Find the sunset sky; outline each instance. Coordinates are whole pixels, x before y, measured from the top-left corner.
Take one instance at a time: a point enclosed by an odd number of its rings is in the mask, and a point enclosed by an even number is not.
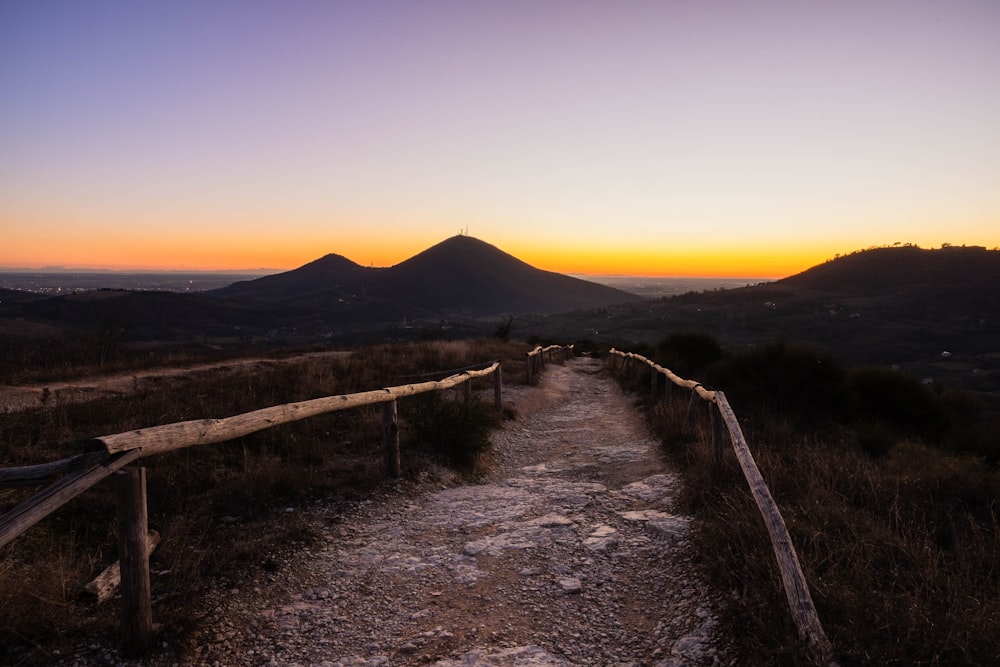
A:
[[[1000,245],[1000,2],[899,0],[750,2],[611,1],[395,2],[249,1],[93,2],[34,0],[0,3],[0,267],[47,266],[184,269],[293,268],[332,251],[365,265],[389,266],[464,230],[539,267],[563,272],[768,277],[789,275],[843,252],[893,243]]]

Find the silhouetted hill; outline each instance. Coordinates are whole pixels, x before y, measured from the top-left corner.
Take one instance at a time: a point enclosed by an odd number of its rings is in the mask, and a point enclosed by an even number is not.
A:
[[[414,318],[462,315],[476,317],[510,313],[551,313],[598,307],[637,299],[635,295],[602,285],[535,268],[487,243],[467,236],[454,236],[395,266],[383,269],[365,268],[337,255],[329,255],[292,271],[236,284],[207,294],[250,303],[282,303],[290,306],[315,308],[337,314],[342,320],[395,321],[404,317]]]
[[[441,322],[471,321],[500,314],[553,313],[592,308],[639,299],[634,294],[533,267],[488,244],[469,237],[457,235],[391,268],[367,268],[332,253],[291,271],[240,282],[217,290],[188,294],[148,291],[97,290],[61,296],[12,294],[0,307],[0,316],[66,327],[71,330],[118,329],[133,340],[192,338],[306,340],[317,336],[334,337],[421,321],[440,328]]]
[[[609,287],[548,271],[538,269],[480,240],[466,236],[454,236],[373,277],[372,290],[383,298],[409,304],[433,312],[491,315],[503,313],[552,313],[599,307],[638,299],[635,295]]]
[[[786,286],[859,304],[871,315],[876,308],[880,317],[912,322],[926,321],[936,327],[949,323],[956,326],[1000,318],[1000,252],[979,247],[946,247],[939,249],[923,249],[911,246],[864,250],[838,258],[777,282],[776,286]]]
[[[939,249],[923,249],[912,246],[902,246],[871,249],[840,257],[779,281],[775,284],[799,287],[841,295],[860,294],[878,294],[901,290],[932,290],[942,288],[995,288],[1000,286],[1000,251],[993,251],[980,247],[946,247]]]
[[[283,302],[289,299],[306,299],[318,293],[345,293],[355,291],[365,279],[380,270],[363,267],[340,255],[329,254],[294,270],[262,277],[257,279],[241,281],[226,287],[206,292],[209,296],[229,298],[259,302]]]
[[[654,345],[672,333],[696,331],[711,334],[731,350],[780,339],[821,348],[849,363],[892,365],[929,381],[953,382],[980,392],[1000,407],[1000,251],[974,247],[948,247],[930,250],[904,246],[861,251],[840,257],[783,280],[736,289],[684,294],[659,300],[613,306],[600,312],[551,317],[523,323],[518,333],[562,340],[586,331],[605,345],[623,347],[642,343]]]

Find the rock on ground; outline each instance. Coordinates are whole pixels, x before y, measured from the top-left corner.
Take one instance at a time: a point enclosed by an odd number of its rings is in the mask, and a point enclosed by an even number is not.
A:
[[[313,508],[308,516],[327,536],[322,546],[305,551],[273,578],[249,589],[215,591],[206,598],[213,626],[180,655],[153,656],[167,665],[325,665],[330,666],[435,665],[439,667],[624,666],[730,665],[707,591],[699,580],[687,539],[690,518],[672,513],[678,479],[667,468],[631,401],[602,371],[599,361],[578,358],[563,366],[549,365],[539,387],[515,388],[519,417],[494,434],[495,468],[479,483],[448,487],[429,481],[408,492],[394,487],[344,514],[341,508]],[[74,664],[93,664],[82,654]]]

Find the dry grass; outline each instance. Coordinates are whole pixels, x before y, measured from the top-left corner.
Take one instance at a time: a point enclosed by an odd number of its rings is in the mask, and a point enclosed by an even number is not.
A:
[[[192,629],[191,611],[205,586],[213,580],[241,581],[257,572],[278,568],[282,555],[315,538],[309,524],[284,508],[318,502],[335,504],[361,498],[385,482],[378,408],[362,408],[308,419],[216,445],[182,450],[147,459],[149,526],[160,531],[163,542],[151,558],[155,618],[165,626],[164,637],[172,639]],[[523,382],[527,344],[480,340],[369,346],[342,358],[322,358],[234,370],[206,372],[140,383],[131,394],[76,404],[53,401],[42,407],[4,415],[0,423],[0,467],[44,462],[79,453],[82,440],[136,428],[204,417],[224,417],[276,404],[418,381],[423,374],[501,358],[505,383]],[[116,603],[97,606],[79,598],[83,585],[115,558],[114,511],[109,485],[105,482],[84,493],[0,551],[0,653],[16,664],[44,663],[50,654],[89,637],[105,636],[113,643],[118,629]],[[416,477],[428,454],[404,448],[404,476]],[[0,491],[0,512],[36,491],[31,488]],[[408,398],[400,401],[401,419],[405,420]],[[479,389],[492,388],[492,379],[477,383]]]
[[[843,665],[994,665],[1000,645],[1000,472],[982,460],[923,443],[913,436],[898,438],[882,457],[863,451],[851,427],[835,424],[816,432],[775,421],[762,423],[743,428],[758,464],[784,516],[810,586],[821,619]],[[708,421],[702,411],[695,426],[684,423],[686,402],[677,391],[673,402],[649,404],[648,417],[688,480],[683,509],[698,514],[697,540],[709,578],[729,605],[726,618],[740,647],[740,665],[807,664],[807,654],[795,636],[767,533],[734,457],[729,449],[721,468],[712,462]],[[633,380],[634,391],[648,393],[648,376]]]

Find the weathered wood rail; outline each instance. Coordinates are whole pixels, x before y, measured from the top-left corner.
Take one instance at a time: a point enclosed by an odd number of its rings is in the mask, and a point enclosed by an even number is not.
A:
[[[544,367],[546,360],[552,360],[555,352],[563,352],[564,358],[571,356],[574,350],[574,345],[567,346],[554,344],[544,347],[538,346],[526,354],[526,380],[529,385],[532,383],[533,379]]]
[[[612,349],[609,358],[613,369],[635,374],[645,366],[651,370],[650,389],[655,396],[659,391],[660,377],[664,378],[665,392],[669,397],[671,385],[690,391],[687,415],[688,420],[693,418],[699,399],[714,407],[711,412],[713,452],[717,463],[721,462],[724,452],[724,426],[729,435],[730,442],[768,531],[792,617],[800,637],[808,646],[817,665],[835,666],[832,646],[822,626],[796,552],[785,523],[750,451],[738,420],[723,392],[707,390],[698,382],[680,377],[644,356]]]
[[[223,442],[279,425],[326,413],[382,403],[382,432],[387,474],[397,478],[401,473],[397,399],[424,393],[450,389],[464,384],[469,397],[472,379],[493,375],[494,407],[502,408],[502,368],[499,360],[484,364],[478,369],[466,369],[440,380],[395,386],[367,392],[329,396],[300,402],[278,405],[222,419],[202,419],[169,424],[98,437],[90,442],[92,451],[51,463],[0,469],[0,488],[38,485],[60,475],[56,481],[0,516],[0,547],[4,546],[74,498],[109,476],[116,475],[115,493],[119,540],[123,650],[129,656],[140,656],[152,644],[153,636],[149,573],[149,553],[151,545],[147,525],[145,468],[127,466],[141,458],[185,448]]]

